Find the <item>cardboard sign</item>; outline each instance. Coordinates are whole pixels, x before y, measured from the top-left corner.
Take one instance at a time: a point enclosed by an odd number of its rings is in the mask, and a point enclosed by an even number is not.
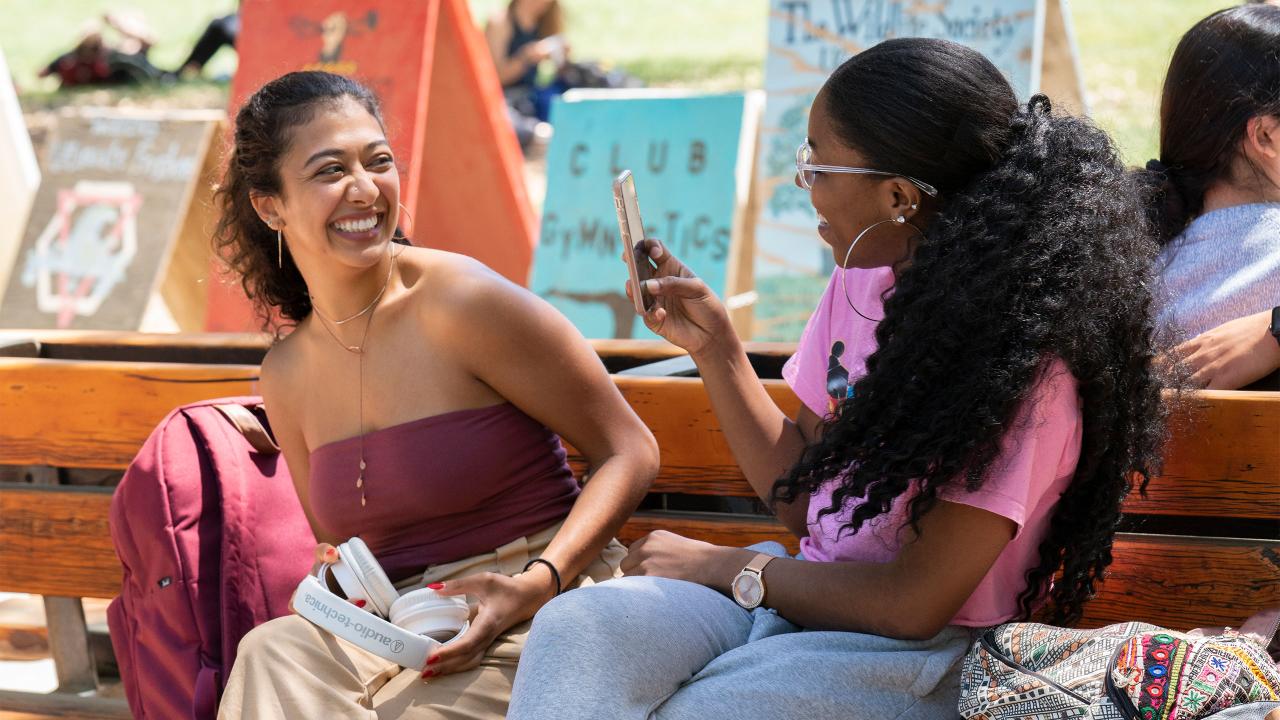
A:
[[[3,53],[0,51],[0,167],[5,169],[0,175],[0,216],[6,220],[0,226],[0,297],[2,297],[21,238],[27,215],[41,177],[33,147]]]
[[[237,42],[239,62],[229,105],[232,119],[245,100],[267,82],[294,70],[320,70],[352,77],[373,90],[381,101],[387,133],[401,169],[401,202],[409,212],[400,221],[416,244],[472,255],[518,284],[526,284],[535,244],[535,218],[524,187],[521,153],[507,117],[502,91],[485,41],[471,20],[465,0],[243,0],[240,11],[243,31]],[[234,278],[211,285],[208,330],[255,330],[256,322]]]
[[[793,184],[795,152],[806,136],[809,107],[829,74],[849,57],[885,39],[910,36],[947,38],[982,51],[1007,77],[1022,101],[1044,88],[1057,106],[1084,110],[1083,93],[1068,16],[1057,0],[785,0],[771,0],[765,80],[767,99],[761,134],[757,195],[759,206],[755,238],[755,287],[757,294],[751,336],[759,340],[796,341],[835,265],[830,249],[816,233],[817,217],[806,192]]]
[[[221,113],[204,112],[143,116],[105,111],[60,117],[47,150],[44,181],[35,198],[11,278],[0,305],[0,327],[138,330],[155,296],[166,307],[152,313],[172,317],[166,329],[198,330],[204,315],[202,277],[208,258],[207,210],[212,168],[210,147],[221,125]]]
[[[556,129],[547,157],[547,193],[539,242],[530,287],[571,319],[587,338],[655,337],[642,324],[624,290],[627,274],[612,193],[612,181],[626,168],[633,173],[647,235],[661,239],[669,249],[722,296],[741,292],[749,281],[737,260],[742,257],[745,213],[759,104],[758,94],[696,95],[659,91],[572,91],[552,107],[552,122]]]

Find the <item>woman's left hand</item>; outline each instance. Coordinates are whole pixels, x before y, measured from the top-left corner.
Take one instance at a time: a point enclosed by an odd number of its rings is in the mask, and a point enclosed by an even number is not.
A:
[[[1269,331],[1271,310],[1230,321],[1203,333],[1173,349],[1173,355],[1181,360],[1192,373],[1190,382],[1197,387],[1232,390],[1238,389],[1264,377],[1280,367],[1280,345]]]
[[[733,578],[756,553],[749,550],[726,547],[688,538],[663,530],[656,530],[632,544],[620,567],[626,575],[656,576],[693,582],[726,592]]]
[[[422,678],[469,670],[479,665],[485,653],[498,635],[516,625],[533,617],[539,608],[554,596],[554,587],[549,574],[532,570],[512,577],[496,573],[481,573],[429,586],[442,596],[470,595],[478,599],[477,611],[463,637],[439,649],[429,657]]]

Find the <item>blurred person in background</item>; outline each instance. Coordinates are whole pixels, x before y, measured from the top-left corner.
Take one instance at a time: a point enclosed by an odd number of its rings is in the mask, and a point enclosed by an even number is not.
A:
[[[79,40],[73,49],[57,57],[38,73],[39,77],[58,76],[62,88],[90,85],[122,85],[157,79],[163,74],[149,61],[147,55],[154,42],[154,37],[141,16],[107,13],[102,16],[101,22],[91,21],[82,27]],[[114,31],[118,38],[109,42],[106,30]]]

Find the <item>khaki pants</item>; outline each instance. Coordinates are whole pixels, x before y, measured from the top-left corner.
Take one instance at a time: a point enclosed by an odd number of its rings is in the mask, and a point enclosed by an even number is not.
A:
[[[473,719],[505,717],[518,662],[531,622],[518,624],[496,638],[478,668],[422,681],[419,670],[405,669],[317,628],[297,615],[274,619],[254,629],[243,638],[219,710],[219,718],[356,718]],[[398,585],[402,589],[487,571],[514,576],[531,559],[539,556],[559,529],[559,525],[514,541],[488,553],[428,568],[421,578],[411,578]],[[615,539],[571,586],[588,585],[621,575],[618,566],[627,551]]]

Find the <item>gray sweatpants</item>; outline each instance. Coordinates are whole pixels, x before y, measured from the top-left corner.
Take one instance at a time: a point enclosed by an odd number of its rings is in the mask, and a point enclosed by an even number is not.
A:
[[[974,631],[950,626],[928,641],[904,641],[860,633],[802,630],[768,609],[744,610],[726,596],[699,584],[662,578],[628,576],[566,593],[543,607],[535,618],[517,671],[508,718],[519,720],[595,718],[686,720],[804,718],[866,720],[912,719],[931,720],[958,718],[959,668]]]

